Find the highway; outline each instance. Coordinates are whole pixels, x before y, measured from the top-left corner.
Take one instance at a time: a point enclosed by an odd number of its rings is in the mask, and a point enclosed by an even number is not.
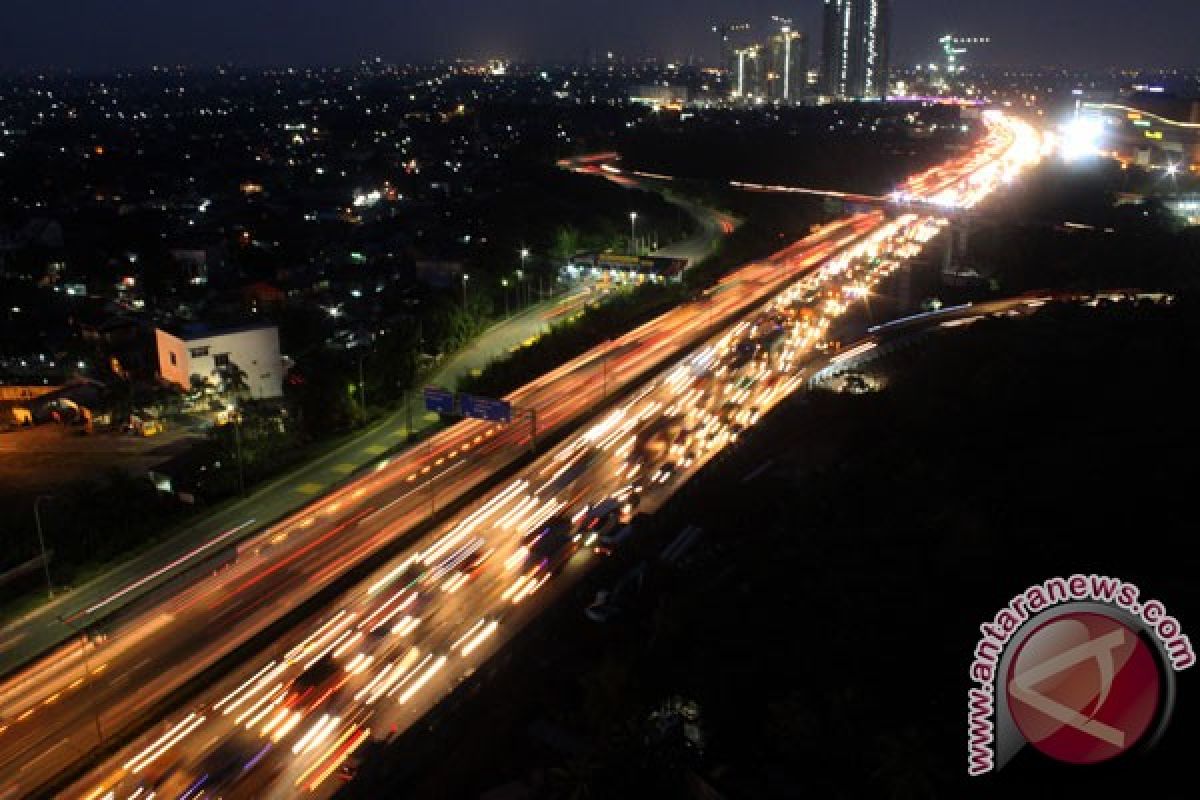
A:
[[[363,467],[370,466],[409,437],[436,424],[437,415],[427,415],[418,398],[412,398],[409,407],[389,413],[373,425],[350,436],[326,452],[256,488],[247,496],[223,503],[203,513],[183,530],[167,536],[158,544],[79,585],[58,588],[55,599],[0,627],[0,676],[8,676],[70,638],[70,630],[58,620],[87,607],[211,540],[215,533],[244,525],[237,538],[247,538],[264,525],[304,506]],[[586,281],[561,295],[530,306],[484,331],[466,347],[444,359],[428,377],[430,384],[455,388],[461,378],[544,331],[554,321],[578,312],[602,290]],[[131,444],[133,440],[108,437],[69,437],[44,449],[39,438],[20,447],[37,447],[40,455],[53,450],[53,457],[87,462],[87,452]],[[107,607],[113,609],[137,599],[138,592],[132,592]],[[20,441],[39,431],[28,431],[21,435]]]
[[[69,796],[193,796],[197,793],[249,796],[333,787],[324,781],[366,738],[409,724],[533,615],[555,586],[545,587],[551,565],[575,569],[600,526],[613,526],[635,501],[646,508],[804,379],[794,369],[864,286],[884,275],[937,231],[938,220],[911,214],[891,222],[873,213],[840,222],[768,260],[734,273],[702,301],[682,307],[524,387],[511,397],[518,407],[536,409],[540,430],[561,429],[589,416],[609,396],[627,392],[617,409],[548,452],[501,489],[480,499],[431,534],[410,537],[432,508],[468,495],[513,462],[529,439],[528,427],[463,422],[433,437],[426,446],[337,491],[312,509],[254,538],[220,574],[160,598],[108,634],[107,640],[22,676],[4,688],[4,728],[0,730],[0,797],[23,796],[80,763],[96,743],[95,720],[108,738],[126,735],[162,715],[161,701],[251,636],[303,604],[315,591],[386,546],[410,538],[406,552],[331,605],[290,626],[265,652],[255,654],[159,723],[71,791]],[[1008,123],[995,122],[993,135],[975,156],[942,167],[944,184],[959,186],[964,202],[984,189],[971,175],[1018,149]],[[744,383],[731,400],[723,372],[703,386],[685,387],[680,379],[700,362],[747,358],[745,339],[769,324],[772,340],[738,366]],[[671,418],[687,416],[691,439],[665,442],[650,427],[675,431]],[[659,372],[711,332],[718,332],[684,363]]]
[[[18,796],[85,761],[101,737],[118,740],[147,721],[159,702],[360,561],[411,532],[436,510],[466,495],[524,454],[532,431],[527,423],[505,428],[467,420],[434,436],[424,445],[238,546],[237,563],[165,600],[156,592],[123,613],[114,630],[103,621],[106,601],[115,601],[129,586],[92,605],[91,613],[68,619],[73,626],[99,628],[107,637],[102,641],[83,640],[9,679],[0,692],[0,797]],[[826,228],[784,265],[753,265],[741,273],[731,288],[702,303],[682,307],[538,379],[509,397],[518,408],[536,410],[543,436],[586,415],[610,393],[622,390],[692,342],[710,324],[715,325],[765,296],[774,286],[823,259],[870,228],[870,219],[859,219]]]

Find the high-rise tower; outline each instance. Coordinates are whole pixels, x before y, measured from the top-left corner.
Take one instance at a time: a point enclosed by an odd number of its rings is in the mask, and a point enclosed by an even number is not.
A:
[[[821,90],[823,94],[839,99],[885,99],[888,86],[891,0],[824,0],[824,19]]]
[[[780,25],[778,32],[772,35],[767,42],[767,96],[774,101],[787,103],[799,100],[805,91],[808,63],[807,40],[803,33],[794,29],[790,20],[776,17],[775,21]]]

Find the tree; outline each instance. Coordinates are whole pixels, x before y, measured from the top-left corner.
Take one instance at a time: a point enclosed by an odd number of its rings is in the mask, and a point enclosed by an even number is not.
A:
[[[553,255],[560,263],[564,263],[577,254],[580,249],[581,237],[578,229],[572,226],[562,226],[557,229],[552,250]]]
[[[245,404],[240,411],[240,430],[235,430],[233,423],[212,428],[209,438],[210,445],[216,448],[218,459],[234,464],[240,455],[245,478],[250,483],[270,475],[294,459],[298,454],[299,441],[294,432],[284,425],[280,418],[257,402],[252,401]],[[225,473],[231,482],[234,472],[230,471]],[[221,489],[231,490],[235,487],[231,483]]]
[[[244,399],[250,392],[247,373],[230,359],[226,364],[217,367],[216,371],[221,379],[223,391],[237,399]]]
[[[351,389],[358,375],[351,376],[345,364],[328,353],[319,352],[309,358],[294,372],[288,383],[288,393],[297,402],[302,428],[311,438],[321,438],[333,432],[347,429],[359,421],[362,412],[352,401]]]
[[[387,402],[396,399],[401,393],[410,389],[415,385],[419,366],[419,354],[420,344],[417,326],[413,324],[386,332],[376,339],[372,351],[366,358],[365,379],[368,385],[368,392],[373,402]]]

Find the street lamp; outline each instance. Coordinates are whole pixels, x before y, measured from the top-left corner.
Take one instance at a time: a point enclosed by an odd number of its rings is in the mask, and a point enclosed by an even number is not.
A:
[[[234,432],[236,455],[238,470],[239,494],[245,496],[245,484],[243,458],[241,440],[241,429],[242,415],[240,409],[234,409],[230,415],[234,428]]]
[[[525,269],[527,261],[530,255],[530,250],[527,248],[522,248],[520,252],[521,262],[522,269],[517,272],[518,281],[523,282],[524,269]],[[527,291],[525,301],[527,305],[529,301],[528,292]]]
[[[509,282],[507,278],[503,278],[502,283],[505,306],[505,315],[506,319],[510,315],[509,302],[509,291],[508,293]]]
[[[605,348],[602,367],[603,371],[603,400],[607,402],[608,386],[608,363],[614,341],[610,339],[603,344]]]
[[[51,600],[54,596],[52,583],[49,570],[49,558],[45,546],[41,521],[40,516],[40,503],[44,500],[49,500],[54,498],[48,495],[40,495],[35,498],[34,509],[36,528],[47,585],[48,591],[48,596]]]
[[[465,273],[462,276],[463,307],[464,311],[466,310],[467,306],[467,285],[469,278],[469,274]]]
[[[632,255],[636,255],[636,222],[639,214],[635,211],[631,211],[629,215],[631,223],[631,230],[630,251]]]
[[[359,378],[359,392],[362,411],[365,418],[367,409],[363,362],[366,355],[360,351],[358,358]]]

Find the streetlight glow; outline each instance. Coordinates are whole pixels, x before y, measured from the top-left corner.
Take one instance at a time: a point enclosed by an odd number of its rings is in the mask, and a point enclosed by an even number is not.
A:
[[[518,282],[523,284],[524,280],[524,269],[531,252],[528,247],[524,247],[520,250],[521,268],[516,271]],[[521,303],[521,294],[519,287],[518,292],[518,307]],[[530,300],[528,291],[526,291],[525,303],[528,304]]]

